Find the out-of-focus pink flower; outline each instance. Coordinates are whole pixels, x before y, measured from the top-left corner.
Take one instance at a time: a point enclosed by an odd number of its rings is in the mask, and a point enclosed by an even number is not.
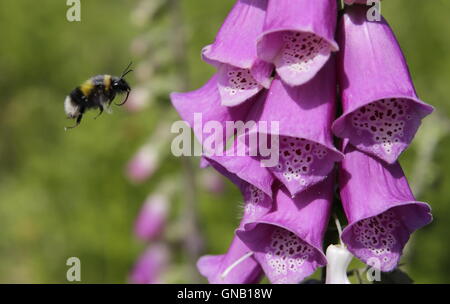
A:
[[[137,183],[142,182],[151,176],[155,171],[157,167],[157,163],[158,155],[157,151],[150,145],[146,145],[141,148],[128,164],[127,166],[126,173],[130,180]]]
[[[223,192],[225,187],[224,179],[221,176],[211,169],[206,169],[201,176],[203,186],[205,187],[207,191],[214,193],[218,193],[218,194]]]
[[[124,105],[126,109],[130,111],[131,112],[137,112],[143,109],[149,104],[150,98],[150,93],[148,88],[143,87],[139,87],[132,90],[128,99],[128,102]]]
[[[133,284],[159,284],[163,283],[162,276],[166,270],[168,266],[170,257],[170,253],[167,247],[163,244],[157,244],[149,247],[140,257],[136,263],[131,273],[129,278],[129,282]]]
[[[144,240],[150,241],[155,239],[159,237],[164,229],[166,223],[169,207],[168,197],[161,193],[150,195],[145,202],[135,223],[135,234],[140,238]]]

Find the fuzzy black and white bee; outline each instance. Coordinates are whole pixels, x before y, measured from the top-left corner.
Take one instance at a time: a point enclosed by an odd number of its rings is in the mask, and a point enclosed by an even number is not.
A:
[[[99,113],[95,118],[101,115],[105,109],[108,109],[117,94],[127,94],[125,100],[119,104],[115,104],[120,106],[126,103],[130,93],[131,89],[124,77],[133,70],[130,69],[131,63],[130,63],[120,77],[108,75],[97,75],[89,79],[76,88],[65,98],[64,105],[65,112],[68,118],[77,120],[74,126],[64,128],[67,130],[75,127],[79,125],[85,111],[92,109],[99,109]]]

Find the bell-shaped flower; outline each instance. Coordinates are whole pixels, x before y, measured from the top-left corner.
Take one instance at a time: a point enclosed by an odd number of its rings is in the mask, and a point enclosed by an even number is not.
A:
[[[218,86],[221,98],[221,104],[228,106],[235,106],[255,95],[262,89],[270,87],[270,79],[273,69],[272,65],[260,60],[257,56],[257,52],[256,45],[258,36],[262,33],[267,4],[267,0],[238,0],[225,21],[216,37],[214,43],[205,47],[202,51],[202,55],[204,60],[218,68]]]
[[[163,121],[158,124],[146,144],[139,148],[135,155],[128,163],[126,169],[126,176],[132,181],[136,183],[144,182],[144,181],[152,176],[159,167],[163,158],[167,155],[167,147],[171,139],[169,132],[170,128],[169,122]]]
[[[143,205],[137,219],[135,223],[135,233],[140,239],[148,241],[154,240],[160,236],[164,229],[166,224],[169,208],[168,196],[163,193],[158,193],[156,194],[151,194],[147,199]]]
[[[412,140],[423,118],[432,112],[433,108],[418,99],[406,62],[399,45],[391,29],[385,20],[377,21],[368,21],[366,15],[368,6],[354,5],[347,8],[340,21],[338,32],[338,40],[341,50],[338,55],[338,77],[342,101],[343,115],[333,123],[333,131],[336,136],[349,139],[352,144],[362,151],[378,157],[389,163],[394,163],[402,151],[406,149]]]
[[[326,284],[351,284],[347,276],[347,269],[353,257],[353,255],[349,252],[345,246],[339,245],[329,245],[326,251],[327,264],[326,273]]]
[[[126,174],[129,179],[135,183],[139,183],[144,181],[153,175],[157,169],[159,165],[159,154],[155,147],[149,144],[142,146],[132,159],[128,162],[126,169]]]
[[[227,134],[226,121],[233,121],[244,120],[251,106],[251,102],[247,102],[241,105],[233,107],[222,106],[218,86],[218,76],[214,75],[202,88],[186,93],[172,93],[170,96],[173,105],[183,120],[191,127],[198,141],[200,142],[207,153],[212,154],[216,151],[225,149],[227,139],[232,135],[229,131]],[[214,147],[204,147],[205,141],[212,137],[213,139]],[[222,136],[216,135],[222,131]]]
[[[210,162],[210,165],[235,183],[241,190],[244,200],[244,214],[239,227],[242,228],[247,222],[257,220],[272,210],[272,186],[273,178],[265,168],[261,167],[258,161],[248,156],[236,156],[232,157],[224,156],[219,157],[213,156],[205,159]],[[262,275],[262,270],[258,263],[253,257],[253,253],[240,239],[235,236],[226,254],[218,255],[209,255],[201,257],[197,264],[200,273],[206,277],[210,283],[247,284],[259,282]],[[259,186],[254,186],[253,182]]]
[[[338,51],[338,46],[334,39],[336,23],[337,9],[335,0],[269,0],[264,26],[264,31],[257,44],[258,54],[261,59],[274,64],[277,72],[283,81],[292,86],[302,85],[312,79],[328,60],[332,52]]]
[[[197,267],[202,275],[207,278],[210,284],[257,284],[261,279],[263,272],[257,261],[253,258],[253,254],[245,244],[240,239],[235,236],[226,254],[218,255],[205,255],[200,258],[197,263]]]
[[[341,164],[339,179],[341,200],[349,223],[342,233],[342,239],[351,253],[365,263],[383,271],[391,271],[396,267],[402,254],[402,251],[410,236],[414,231],[431,222],[432,218],[429,205],[418,201],[414,198],[402,169],[398,163],[388,164],[370,156],[347,144],[344,149],[345,157]]]
[[[217,194],[223,194],[223,193],[225,189],[225,181],[223,177],[212,169],[208,168],[207,168],[200,173],[201,183],[206,190],[206,191]]]
[[[279,136],[279,160],[277,165],[268,168],[288,189],[292,196],[325,179],[333,168],[335,162],[342,160],[342,154],[334,148],[331,130],[331,125],[335,116],[336,89],[334,60],[331,59],[315,78],[303,86],[291,87],[282,82],[279,78],[275,78],[265,99],[258,100],[248,116],[248,120],[263,121],[271,122],[275,121],[279,122],[279,134],[269,134],[273,136]],[[250,134],[264,131],[256,130],[250,130]]]
[[[151,100],[151,96],[149,88],[147,88],[143,86],[135,88],[131,91],[131,92],[127,102],[124,106],[125,108],[131,112],[138,112],[142,110],[148,106]]]
[[[129,282],[133,284],[159,284],[164,283],[163,277],[166,270],[168,266],[170,257],[170,252],[167,247],[167,246],[161,243],[162,244],[153,244],[141,255],[136,263],[133,268],[129,278]]]
[[[331,174],[327,179],[303,192],[293,199],[285,187],[278,188],[274,196],[274,204],[273,211],[254,221],[250,221],[236,232],[238,236],[254,253],[254,257],[262,267],[269,280],[273,283],[298,283],[314,272],[316,268],[326,265],[326,259],[322,250],[323,237],[328,223],[333,196],[334,174]]]

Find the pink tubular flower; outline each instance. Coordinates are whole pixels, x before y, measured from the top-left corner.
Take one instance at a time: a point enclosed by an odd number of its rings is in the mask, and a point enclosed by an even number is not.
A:
[[[316,268],[326,264],[326,259],[322,250],[322,243],[330,215],[333,193],[334,177],[330,176],[329,178],[305,191],[293,200],[285,188],[278,188],[274,198],[274,210],[258,219],[249,222],[236,232],[238,236],[254,253],[254,257],[260,264],[269,280],[273,283],[298,283],[314,272]]]
[[[240,225],[241,229],[247,222],[256,220],[269,212],[273,206],[271,200],[272,192],[271,188],[273,179],[266,169],[261,167],[255,159],[248,157],[224,157],[212,157],[207,159],[213,167],[236,184],[240,189],[244,198],[244,215]],[[233,240],[227,253],[222,255],[207,255],[199,259],[197,266],[201,274],[208,278],[209,283],[247,284],[259,282],[262,274],[262,270],[258,263],[254,258],[252,251],[241,241],[236,236]],[[252,185],[257,183],[258,187]]]
[[[143,87],[140,87],[133,89],[130,94],[129,98],[126,104],[124,105],[126,109],[130,111],[131,112],[137,112],[143,109],[149,104],[150,100],[150,93],[148,88]]]
[[[287,188],[292,196],[323,180],[333,168],[334,164],[342,159],[342,154],[334,148],[331,130],[331,125],[335,115],[335,91],[336,85],[334,60],[331,59],[315,78],[303,86],[295,87],[290,87],[283,83],[279,78],[275,78],[265,100],[259,100],[252,109],[248,119],[271,122],[275,121],[279,122],[279,134],[273,134],[279,136],[279,161],[277,165],[268,168]]]
[[[165,245],[161,244],[156,244],[149,247],[142,255],[138,260],[133,269],[131,273],[129,278],[129,282],[133,284],[158,284],[163,283],[161,277],[166,269],[168,265],[169,261],[169,250]]]
[[[128,164],[126,170],[126,174],[130,180],[137,183],[145,181],[148,178],[154,173],[157,168],[158,164],[158,153],[155,148],[151,145],[146,145],[141,148],[131,160]]]
[[[202,124],[212,121],[217,122],[221,125],[222,130],[226,130],[226,121],[233,121],[242,120],[246,117],[251,105],[251,102],[247,102],[238,106],[232,107],[221,106],[221,99],[217,85],[218,85],[218,76],[214,75],[202,88],[186,93],[172,93],[170,96],[173,105],[183,120],[191,126],[195,135],[199,142],[203,145],[205,140],[210,134],[201,129],[202,126],[195,122],[195,114],[202,114]],[[223,134],[223,139],[222,144],[224,149],[227,138],[233,134]]]
[[[407,242],[411,233],[431,222],[430,207],[425,203],[416,201],[410,189],[400,165],[396,163],[390,165],[373,158],[361,152],[349,144],[344,149],[345,157],[342,162],[339,177],[341,199],[349,223],[342,233],[342,240],[353,254],[367,264],[385,271],[392,271],[397,265],[402,253],[403,248]]]
[[[215,193],[217,194],[221,194],[224,192],[225,188],[225,182],[222,176],[221,176],[213,170],[211,169],[206,169],[201,176],[201,181],[205,189],[209,192]]]
[[[218,68],[218,86],[221,98],[221,105],[234,106],[243,102],[258,93],[263,87],[267,88],[270,84],[270,77],[273,69],[272,65],[259,60],[257,56],[256,45],[256,39],[262,32],[267,3],[267,0],[238,0],[222,26],[213,44],[208,46],[203,49],[202,54],[205,61],[214,65]]]
[[[143,206],[135,223],[135,234],[143,240],[149,241],[153,240],[158,237],[159,237],[165,226],[168,214],[169,204],[167,196],[163,194],[151,194],[147,199]]]
[[[275,65],[278,74],[284,82],[292,86],[301,85],[312,79],[328,60],[332,51],[338,51],[338,46],[334,39],[337,9],[335,0],[295,0],[269,0],[268,8],[264,26],[264,31],[258,42],[258,54],[260,58]]]
[[[338,31],[338,39],[341,50],[338,56],[338,73],[344,114],[333,123],[333,131],[336,136],[349,139],[350,143],[362,151],[376,156],[389,163],[394,163],[402,151],[407,148],[414,136],[423,118],[432,112],[433,108],[419,100],[412,82],[405,59],[391,29],[385,20],[368,22],[366,16],[367,6],[354,5],[347,9],[341,20]]]

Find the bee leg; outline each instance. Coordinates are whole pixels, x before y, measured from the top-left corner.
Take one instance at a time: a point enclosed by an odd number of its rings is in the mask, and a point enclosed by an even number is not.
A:
[[[118,104],[116,102],[116,105],[121,106],[125,104],[130,94],[130,91],[127,91],[127,94],[125,99],[122,103]]]
[[[99,105],[99,112],[97,116],[93,118],[96,119],[103,113],[104,109],[105,108],[101,105]]]
[[[77,117],[75,125],[63,128],[66,130],[64,131],[66,131],[70,129],[72,129],[78,126],[80,123],[82,119],[84,111],[83,107],[80,111],[80,113]]]

